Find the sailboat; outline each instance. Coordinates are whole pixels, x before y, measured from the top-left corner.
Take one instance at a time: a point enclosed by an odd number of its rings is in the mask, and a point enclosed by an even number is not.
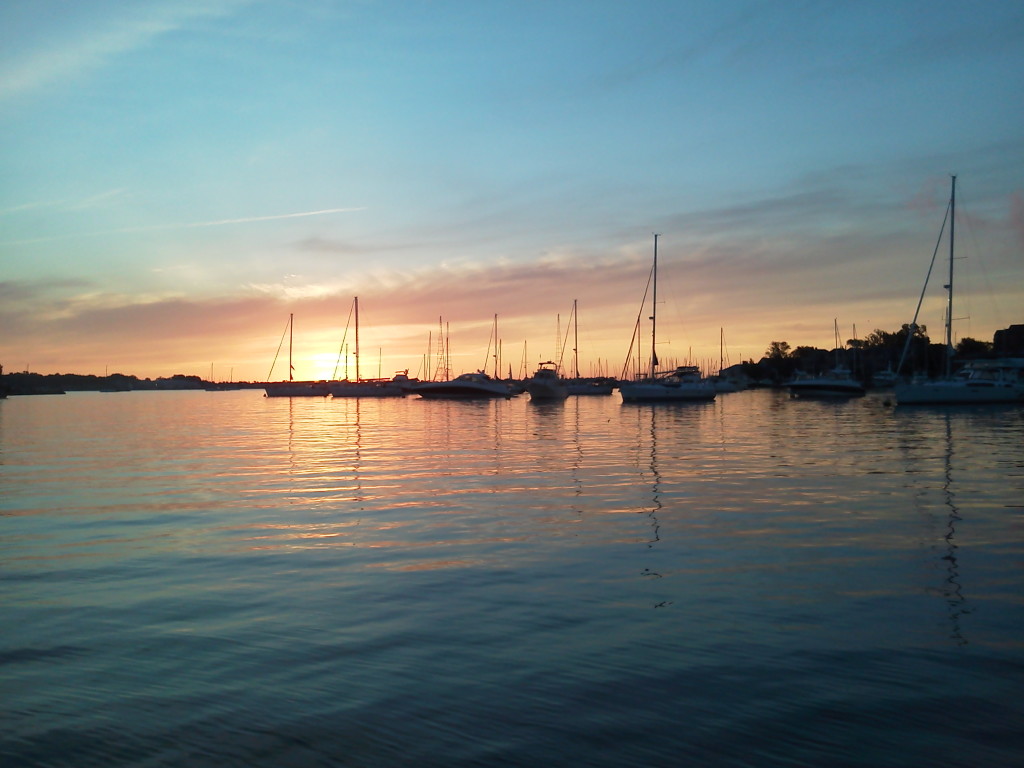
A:
[[[703,378],[697,366],[680,366],[670,371],[660,373],[657,369],[659,362],[656,354],[657,312],[657,250],[659,234],[654,234],[654,256],[652,272],[653,293],[652,298],[652,309],[651,352],[647,376],[633,381],[620,383],[619,388],[623,403],[707,401],[714,400],[716,393],[714,386]]]
[[[724,374],[724,364],[725,360],[724,345],[724,328],[720,328],[720,352],[718,374],[709,377],[709,380],[719,394],[732,393],[739,391],[741,387],[739,383],[733,378],[729,377]]]
[[[912,405],[935,404],[939,405],[1012,403],[1024,401],[1024,382],[1020,377],[1022,371],[1017,367],[1009,365],[998,365],[994,361],[967,367],[956,375],[951,371],[954,352],[952,323],[953,309],[956,175],[951,179],[951,192],[948,211],[950,225],[949,248],[948,283],[944,286],[947,292],[947,303],[945,317],[945,341],[946,351],[944,377],[934,380],[896,384],[894,392],[897,405]],[[917,313],[911,326],[903,357],[905,358],[910,339],[916,329]],[[902,367],[902,358],[898,370]]]
[[[360,375],[359,297],[354,297],[353,303],[355,323],[355,381],[346,379],[333,381],[328,384],[329,391],[334,398],[353,397],[404,397],[411,385],[407,370],[397,373],[393,379],[363,379]]]
[[[292,360],[294,315],[290,314],[286,331],[289,337],[289,378],[287,382],[268,382],[265,387],[265,397],[308,397],[315,396],[326,397],[329,393],[326,382],[293,381],[294,366]],[[271,373],[274,369],[272,364]]]
[[[564,381],[568,395],[610,395],[614,387],[612,380],[606,377],[590,378],[581,377],[579,372],[578,337],[578,323],[577,300],[574,300],[572,313],[574,338],[573,357],[573,377]]]
[[[835,398],[855,397],[864,395],[866,391],[865,386],[853,378],[851,370],[840,363],[840,338],[836,319],[834,323],[835,345],[835,368],[818,376],[799,376],[788,383],[788,387],[791,395],[797,397]]]

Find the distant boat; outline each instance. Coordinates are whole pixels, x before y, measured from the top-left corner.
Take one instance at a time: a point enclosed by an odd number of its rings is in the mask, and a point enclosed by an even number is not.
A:
[[[898,379],[896,372],[892,370],[891,362],[886,370],[875,372],[872,376],[872,385],[877,388],[882,389],[891,388],[897,383]]]
[[[407,385],[409,381],[407,370],[398,374],[392,379],[363,379],[360,375],[359,310],[358,297],[354,297],[355,335],[355,367],[356,377],[354,381],[348,379],[329,382],[328,387],[331,394],[334,398],[352,397],[403,397],[408,393]]]
[[[738,382],[724,374],[724,329],[720,329],[720,357],[718,374],[708,377],[708,380],[719,394],[738,392],[742,387]]]
[[[449,381],[429,382],[423,382],[413,385],[412,392],[425,399],[466,399],[511,398],[513,393],[506,382],[492,378],[482,371],[471,373],[464,373]]]
[[[818,376],[808,376],[795,378],[788,383],[790,394],[799,397],[857,397],[865,394],[865,387],[853,378],[850,369],[843,367],[837,367]]]
[[[583,395],[606,396],[611,394],[615,387],[615,383],[613,379],[606,377],[595,377],[591,378],[579,378],[566,380],[566,386],[569,395]]]
[[[652,281],[653,285],[651,347],[648,375],[640,379],[618,384],[623,403],[709,401],[714,400],[716,395],[715,388],[704,379],[696,366],[680,366],[669,372],[657,372],[659,362],[656,353],[657,277],[657,247],[659,235],[654,234],[654,258],[652,272]]]
[[[294,316],[290,313],[288,325],[286,330],[289,336],[289,380],[285,382],[268,382],[265,386],[265,397],[326,397],[329,393],[326,381],[294,381],[293,376],[294,367],[292,361],[293,331],[293,324]]]
[[[610,395],[615,387],[613,381],[606,377],[581,377],[579,370],[578,318],[577,305],[577,300],[574,300],[572,313],[574,337],[573,358],[573,376],[563,381],[569,395],[603,396]]]
[[[897,405],[943,405],[1011,403],[1024,401],[1024,382],[1020,377],[1021,370],[1014,365],[992,366],[988,368],[972,366],[953,376],[952,363],[954,353],[952,324],[953,310],[956,176],[952,176],[948,216],[950,222],[948,281],[945,287],[947,294],[945,325],[945,341],[946,351],[944,376],[936,380],[896,384],[894,392]],[[910,327],[904,357],[916,326],[916,317]]]
[[[531,378],[525,382],[526,390],[530,395],[531,400],[565,400],[569,393],[565,380],[559,376],[557,365],[551,361],[544,361],[538,368]]]
[[[862,396],[866,393],[865,385],[854,379],[851,371],[840,363],[840,340],[837,321],[834,322],[836,364],[833,369],[817,376],[799,376],[787,383],[791,395],[798,397],[831,398],[842,398]]]

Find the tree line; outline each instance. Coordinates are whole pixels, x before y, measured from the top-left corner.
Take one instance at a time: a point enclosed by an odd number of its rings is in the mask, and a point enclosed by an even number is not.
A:
[[[906,357],[899,371],[900,375],[926,375],[930,377],[941,375],[945,369],[946,348],[944,343],[933,343],[928,336],[926,326],[904,324],[898,331],[892,332],[876,329],[862,339],[848,339],[842,349],[826,350],[808,346],[791,347],[787,341],[772,341],[760,362],[749,361],[743,364],[744,373],[753,380],[766,380],[779,383],[789,380],[798,372],[816,375],[836,367],[847,367],[855,377],[870,384],[875,374],[882,371],[896,372],[906,348]],[[967,337],[956,343],[954,358],[959,362],[986,357],[992,354],[994,344]]]

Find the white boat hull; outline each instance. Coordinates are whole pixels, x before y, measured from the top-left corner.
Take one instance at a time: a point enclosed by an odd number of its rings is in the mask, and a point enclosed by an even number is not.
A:
[[[566,380],[558,375],[557,365],[552,361],[543,362],[533,376],[525,382],[525,389],[530,394],[531,400],[541,400],[554,401],[567,399],[568,393]]]
[[[568,389],[561,381],[555,381],[531,379],[526,384],[526,390],[532,399],[537,400],[565,400],[568,396]]]

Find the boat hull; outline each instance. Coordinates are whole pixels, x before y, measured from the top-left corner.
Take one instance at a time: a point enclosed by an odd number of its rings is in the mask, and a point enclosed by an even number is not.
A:
[[[897,385],[894,391],[897,405],[944,405],[1017,403],[1024,402],[1024,386],[999,382],[954,382],[928,382]]]
[[[425,399],[454,399],[461,400],[499,398],[511,398],[513,394],[511,390],[505,382],[491,378],[483,374],[463,374],[455,379],[443,382],[424,382],[415,386],[412,391]]]
[[[265,387],[265,397],[325,397],[331,393],[326,384],[313,382],[283,382],[285,383],[269,384]]]
[[[607,396],[612,394],[614,387],[611,383],[600,381],[568,381],[566,385],[568,395],[596,396]]]
[[[421,385],[414,392],[424,399],[457,399],[461,400],[497,398],[511,398],[511,393],[506,387],[504,391],[498,391],[473,387],[460,386],[431,388]]]
[[[797,384],[790,384],[789,389],[791,395],[798,397],[833,398],[859,397],[865,394],[864,387],[855,383],[845,384],[834,382],[820,382],[808,381]]]
[[[567,388],[561,381],[555,380],[542,380],[532,379],[526,383],[526,389],[532,400],[563,400],[567,398],[569,393]]]
[[[714,387],[708,384],[683,384],[675,385],[654,382],[650,383],[621,383],[619,388],[623,403],[668,402],[705,402],[714,400],[716,395]]]
[[[372,382],[343,382],[332,383],[329,388],[333,398],[361,397],[371,397],[375,398],[390,397],[403,397],[407,394],[405,388],[401,385],[392,381]]]

